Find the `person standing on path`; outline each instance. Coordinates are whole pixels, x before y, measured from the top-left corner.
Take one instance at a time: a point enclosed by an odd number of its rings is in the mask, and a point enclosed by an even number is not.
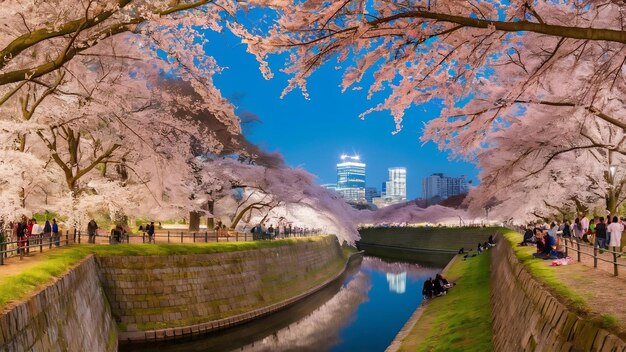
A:
[[[589,220],[582,212],[580,215],[581,217],[580,222],[583,229],[583,233],[585,233],[586,234],[589,230],[590,221]]]
[[[610,233],[611,233],[611,237],[609,243],[609,247],[613,247],[613,251],[620,252],[621,250],[621,240],[622,234],[624,230],[624,225],[620,223],[618,217],[614,216],[611,223],[607,228]]]
[[[54,238],[55,244],[58,247],[60,245],[60,241],[59,230],[58,225],[55,218],[53,218],[52,223],[51,229],[53,238]]]
[[[90,219],[92,220],[89,222],[87,227],[89,239],[88,242],[96,244],[95,243],[96,232],[98,228],[98,226],[94,219]]]
[[[147,229],[147,233],[149,238],[149,243],[155,243],[154,240],[155,227],[154,222],[152,222],[148,225],[146,225]]]
[[[595,227],[596,240],[595,243],[596,247],[600,248],[602,249],[606,247],[607,233],[607,227],[604,221],[604,217],[600,217],[599,222]]]

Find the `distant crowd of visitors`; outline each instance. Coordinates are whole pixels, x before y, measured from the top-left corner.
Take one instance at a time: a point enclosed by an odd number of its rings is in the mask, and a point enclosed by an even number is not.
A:
[[[441,274],[437,274],[435,278],[428,278],[423,285],[423,289],[422,293],[424,298],[431,298],[447,294],[448,289],[452,288],[455,285],[451,283],[445,278]]]
[[[554,221],[550,225],[544,224],[528,224],[523,230],[524,234],[523,241],[519,244],[523,246],[533,245],[537,247],[537,251],[534,255],[539,258],[552,259],[562,258],[564,255],[563,251],[558,250],[563,246],[560,242],[560,237],[573,239],[577,241],[589,243],[599,249],[609,249],[611,246],[615,252],[621,252],[621,240],[626,224],[626,219],[615,216],[606,219],[602,216],[589,218],[582,213],[571,223],[567,220],[562,222]]]
[[[43,243],[42,241],[50,242],[58,246],[60,245],[59,227],[57,223],[56,219],[46,220],[43,224],[39,224],[35,218],[28,219],[25,215],[20,220],[6,223],[0,219],[0,244],[8,240],[10,235],[13,240],[17,242],[17,250],[18,254],[24,254],[29,253],[31,245],[36,244]]]
[[[274,239],[278,237],[283,238],[299,236],[313,235],[321,233],[322,229],[303,227],[293,226],[290,224],[285,225],[280,223],[275,226],[271,223],[268,227],[266,223],[261,223],[253,227],[250,231],[253,235],[253,239],[269,240]]]
[[[491,234],[486,242],[480,243],[480,241],[477,245],[476,252],[474,254],[472,249],[470,249],[467,252],[463,246],[458,252],[458,254],[464,255],[464,260],[474,257],[481,254],[485,251],[494,246],[495,246],[495,243],[492,235]]]

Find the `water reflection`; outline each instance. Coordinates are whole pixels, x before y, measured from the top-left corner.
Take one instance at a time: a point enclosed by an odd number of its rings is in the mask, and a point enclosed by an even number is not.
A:
[[[339,342],[338,332],[352,317],[357,307],[367,299],[371,284],[369,277],[360,271],[358,274],[331,299],[306,317],[295,323],[290,325],[259,341],[241,348],[241,351],[321,351],[328,349]]]
[[[399,274],[387,273],[386,275],[389,286],[389,290],[394,293],[401,294],[405,293],[406,289],[406,272],[403,272]]]
[[[422,301],[422,287],[425,280],[435,275],[440,269],[425,267],[418,264],[383,260],[379,258],[365,256],[361,263],[353,263],[348,271],[342,278],[326,288],[285,310],[240,326],[189,339],[141,344],[119,345],[122,351],[158,351],[162,352],[219,351],[314,351],[348,352],[357,351],[384,351],[407,320]]]

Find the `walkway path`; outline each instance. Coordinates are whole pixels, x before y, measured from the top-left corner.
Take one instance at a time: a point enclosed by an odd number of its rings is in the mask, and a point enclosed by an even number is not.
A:
[[[622,276],[616,277],[602,270],[598,270],[581,263],[575,263],[565,266],[555,267],[555,271],[558,279],[585,298],[587,302],[587,306],[590,310],[592,314],[605,315],[611,315],[618,319],[619,330],[626,331],[626,306],[624,303],[624,292],[626,292],[626,273]]]
[[[607,252],[600,253],[599,250],[597,254],[598,258],[597,265],[598,269],[610,274],[614,274],[613,255],[614,254]],[[580,244],[581,256],[581,263],[582,263],[593,268],[594,264],[594,248],[587,244]],[[575,262],[577,259],[577,252],[570,248],[577,248],[576,242],[572,243],[568,239],[567,243],[569,248],[568,250],[568,254]],[[626,258],[618,258],[618,263],[625,266],[618,266],[618,274],[626,277]]]

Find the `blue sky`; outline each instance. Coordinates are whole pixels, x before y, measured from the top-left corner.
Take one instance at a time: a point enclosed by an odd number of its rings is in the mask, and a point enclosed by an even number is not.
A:
[[[334,65],[326,65],[313,74],[308,85],[311,100],[307,100],[296,90],[280,100],[280,95],[287,82],[287,76],[279,72],[282,61],[278,57],[270,62],[275,75],[271,81],[264,80],[253,56],[245,52],[245,47],[231,34],[226,31],[222,33],[207,32],[208,41],[207,52],[215,57],[220,65],[226,69],[213,78],[223,95],[236,105],[238,114],[253,113],[262,121],[244,125],[244,133],[249,140],[266,150],[280,152],[289,166],[303,168],[317,176],[319,184],[336,182],[336,164],[341,153],[358,153],[367,165],[366,174],[368,186],[375,186],[380,190],[382,182],[387,180],[387,167],[402,166],[407,167],[407,191],[409,199],[421,196],[421,178],[437,171],[456,176],[464,174],[476,182],[477,170],[472,164],[448,160],[447,153],[439,152],[433,143],[422,145],[419,139],[424,122],[438,115],[439,109],[434,103],[410,109],[406,114],[402,131],[394,135],[395,126],[392,117],[386,112],[370,114],[365,120],[358,119],[358,115],[385,97],[381,95],[368,101],[366,97],[366,85],[362,91],[348,91],[342,94],[340,88],[341,72],[334,69]]]

